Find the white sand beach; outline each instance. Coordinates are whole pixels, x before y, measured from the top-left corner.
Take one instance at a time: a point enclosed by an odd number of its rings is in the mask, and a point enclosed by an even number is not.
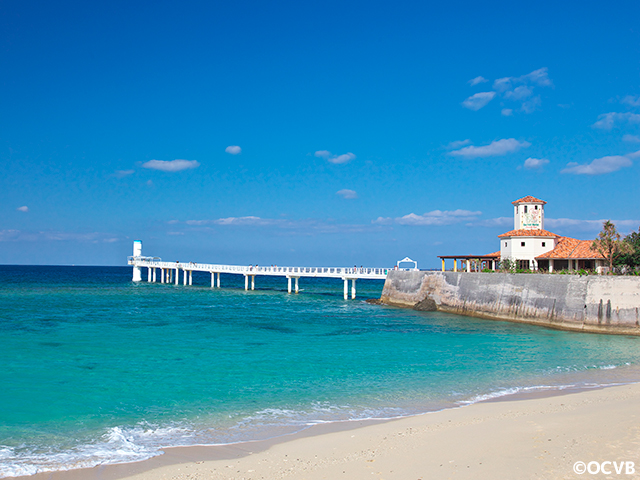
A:
[[[35,480],[121,479],[137,480],[280,479],[284,478],[316,480],[323,479],[513,479],[640,478],[640,383],[551,396],[479,403],[465,407],[384,422],[322,425],[292,436],[269,441],[222,447],[192,447],[168,449],[164,455],[143,462],[26,477]],[[580,462],[612,462],[604,466],[612,475],[576,475],[573,464]],[[631,462],[638,467],[638,474],[615,474],[613,462]]]

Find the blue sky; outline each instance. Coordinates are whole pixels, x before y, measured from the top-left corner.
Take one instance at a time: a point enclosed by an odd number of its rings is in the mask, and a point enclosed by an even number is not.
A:
[[[581,239],[595,238],[603,220],[613,219],[624,234],[638,229],[640,189],[640,5],[637,1],[603,2],[437,2],[239,2],[69,2],[3,1],[0,5],[0,57],[3,68],[0,96],[0,263],[123,265],[135,239],[143,239],[144,253],[168,260],[242,264],[391,266],[408,255],[423,268],[438,267],[437,255],[490,253],[499,249],[497,235],[513,228],[511,202],[528,194],[546,200],[546,229]]]

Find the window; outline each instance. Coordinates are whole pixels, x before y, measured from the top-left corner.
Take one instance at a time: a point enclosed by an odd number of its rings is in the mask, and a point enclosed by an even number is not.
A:
[[[546,246],[546,242],[542,242],[542,247],[545,247]]]
[[[535,210],[539,209],[538,208],[537,204],[535,207]]]
[[[527,211],[527,207],[525,204],[524,208],[524,212],[526,215]]]
[[[525,246],[525,242],[521,242],[521,247],[524,247]]]
[[[507,247],[507,243],[506,241],[504,246]]]

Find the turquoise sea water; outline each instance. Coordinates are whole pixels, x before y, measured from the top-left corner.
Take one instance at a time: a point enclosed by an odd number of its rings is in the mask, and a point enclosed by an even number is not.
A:
[[[517,391],[627,382],[639,380],[640,338],[561,332],[538,327],[371,305],[362,300],[380,297],[383,281],[358,281],[358,299],[343,301],[341,280],[300,279],[301,294],[286,294],[286,279],[256,277],[256,291],[243,291],[243,276],[222,276],[223,289],[210,289],[208,274],[195,274],[193,287],[131,282],[130,267],[34,267],[0,266],[0,477],[139,460],[159,454],[159,447],[234,442],[272,437],[299,430],[313,423],[368,418],[387,418],[447,408]]]

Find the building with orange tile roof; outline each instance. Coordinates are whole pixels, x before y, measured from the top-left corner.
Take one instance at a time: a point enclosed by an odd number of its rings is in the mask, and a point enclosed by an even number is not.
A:
[[[579,240],[558,235],[544,229],[544,206],[546,202],[532,196],[527,196],[513,202],[514,208],[514,230],[505,233],[498,236],[501,242],[501,259],[509,258],[517,262],[518,268],[536,270],[540,269],[549,271],[565,269],[594,269],[600,266],[604,266],[604,257],[597,251],[591,249],[592,241],[588,240]]]
[[[470,271],[470,262],[476,259],[491,267],[495,270],[496,261],[509,259],[515,262],[519,269],[543,270],[547,271],[583,269],[591,270],[605,266],[605,258],[597,251],[591,248],[593,240],[578,240],[553,233],[544,229],[544,207],[547,202],[529,195],[512,202],[514,206],[514,229],[498,236],[500,240],[500,251],[487,255],[475,256],[471,255],[441,256],[443,272],[445,268],[445,259],[454,259],[454,271],[457,271],[457,260],[467,261],[466,271]]]

